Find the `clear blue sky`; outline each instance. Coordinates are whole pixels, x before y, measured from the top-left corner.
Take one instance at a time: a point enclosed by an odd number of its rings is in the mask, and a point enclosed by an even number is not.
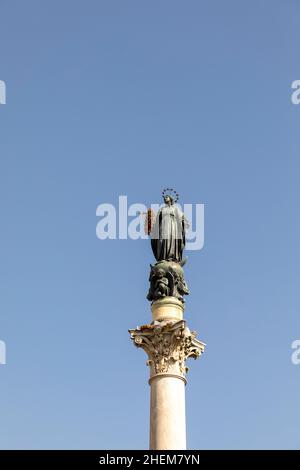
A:
[[[148,241],[101,241],[96,238],[96,206],[103,202],[117,203],[119,194],[127,194],[129,202],[160,202],[160,190],[167,185],[177,188],[182,202],[205,203],[205,245],[202,251],[190,252],[185,273],[192,293],[186,302],[186,318],[208,347],[199,362],[191,361],[187,389],[188,448],[300,448],[299,409],[300,366],[291,365],[291,342],[300,338],[299,159],[300,106],[291,105],[291,82],[300,78],[299,55],[300,32],[299,27],[300,3],[295,0],[214,1],[68,0],[0,0],[0,78],[7,84],[7,104],[0,107],[1,278],[0,313],[0,338],[7,343],[7,365],[0,367],[0,448],[124,448],[148,448],[149,391],[145,352],[133,348],[127,330],[150,320],[149,304],[145,298],[148,287],[148,268],[153,259]]]

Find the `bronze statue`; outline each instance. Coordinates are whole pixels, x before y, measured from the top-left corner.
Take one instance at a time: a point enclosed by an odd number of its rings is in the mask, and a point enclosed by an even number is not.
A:
[[[165,205],[155,215],[152,209],[148,209],[145,225],[146,232],[151,236],[151,245],[154,256],[157,262],[153,267],[151,264],[150,280],[150,288],[147,297],[148,300],[153,301],[166,296],[173,296],[184,302],[183,295],[190,294],[184,278],[184,273],[182,267],[186,262],[183,258],[183,252],[185,245],[185,232],[188,225],[187,221],[182,211],[175,205],[179,197],[178,193],[171,188],[163,189],[162,195]]]
[[[150,234],[151,236],[151,245],[153,253],[157,261],[167,260],[168,261],[182,262],[182,255],[185,244],[185,240],[186,220],[184,215],[179,208],[175,204],[178,200],[178,194],[171,189],[167,188],[162,193],[165,205],[159,210]],[[175,199],[173,195],[173,191],[175,194]]]

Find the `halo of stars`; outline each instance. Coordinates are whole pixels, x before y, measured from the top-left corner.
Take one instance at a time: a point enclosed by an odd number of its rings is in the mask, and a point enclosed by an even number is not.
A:
[[[167,194],[172,196],[175,204],[179,199],[179,195],[177,191],[175,189],[171,188],[164,188],[162,192],[162,197],[164,198]]]

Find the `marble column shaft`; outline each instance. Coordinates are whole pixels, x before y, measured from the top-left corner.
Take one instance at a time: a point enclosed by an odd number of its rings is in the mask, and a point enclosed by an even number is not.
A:
[[[149,383],[151,388],[150,409],[150,449],[157,450],[182,450],[186,449],[185,395],[186,374],[188,369],[185,362],[188,357],[197,358],[203,353],[205,344],[196,339],[196,332],[191,332],[183,319],[183,305],[178,299],[171,297],[166,297],[152,304],[152,323],[129,331],[136,346],[144,349],[148,356],[147,364],[150,369],[150,376]]]

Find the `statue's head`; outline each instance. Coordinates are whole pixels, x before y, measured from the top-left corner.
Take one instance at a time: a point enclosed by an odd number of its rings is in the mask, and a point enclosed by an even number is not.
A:
[[[164,270],[162,268],[158,268],[156,271],[155,275],[159,278],[162,278],[164,275]]]
[[[179,194],[172,188],[167,188],[162,191],[162,196],[166,205],[172,205],[177,202],[179,198]]]
[[[173,198],[169,195],[168,194],[164,196],[164,200],[165,204],[170,205],[172,205],[174,202]]]

